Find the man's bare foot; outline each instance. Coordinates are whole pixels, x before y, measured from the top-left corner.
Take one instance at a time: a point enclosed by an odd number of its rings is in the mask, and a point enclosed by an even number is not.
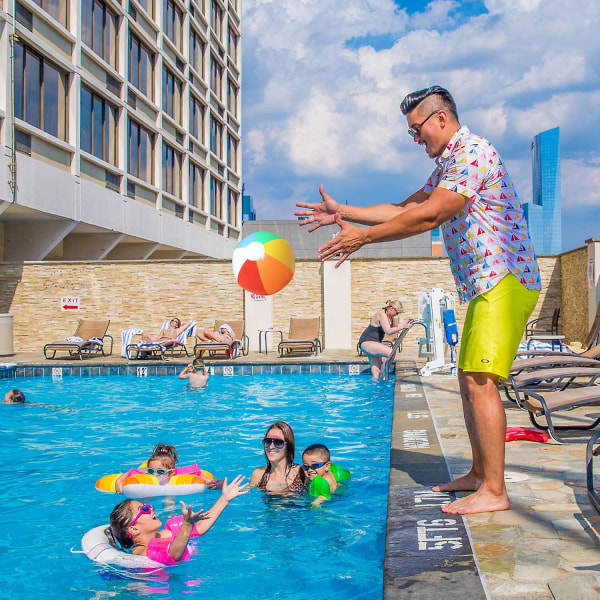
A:
[[[501,495],[492,494],[485,491],[480,490],[468,496],[458,499],[451,503],[441,507],[442,512],[452,514],[472,514],[484,512],[491,512],[507,510],[510,508],[510,501],[505,491]]]
[[[465,475],[446,483],[440,484],[432,488],[433,491],[438,492],[472,491],[478,490],[482,482],[482,479],[477,477],[470,472]]]

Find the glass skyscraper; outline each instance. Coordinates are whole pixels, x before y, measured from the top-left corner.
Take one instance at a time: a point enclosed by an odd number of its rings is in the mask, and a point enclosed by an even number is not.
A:
[[[538,254],[545,253],[560,253],[562,249],[562,232],[560,162],[559,141],[559,126],[537,134],[532,141],[532,152],[533,170],[532,174],[533,188],[533,201],[531,206],[525,205],[525,213],[530,229],[533,243]]]

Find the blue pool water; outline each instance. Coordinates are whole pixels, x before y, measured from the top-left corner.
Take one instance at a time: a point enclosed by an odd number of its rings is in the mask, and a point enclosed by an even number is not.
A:
[[[382,590],[393,385],[372,382],[368,377],[294,374],[241,377],[213,377],[206,390],[193,390],[175,377],[107,377],[69,378],[54,382],[47,377],[3,381],[2,392],[15,385],[27,393],[27,399],[47,405],[0,405],[0,428],[3,451],[3,467],[0,471],[0,495],[4,523],[0,543],[0,589],[5,599],[54,598],[154,598],[169,599],[198,596],[222,599],[381,599]],[[155,573],[120,573],[90,561],[85,555],[70,552],[79,549],[81,537],[88,529],[107,522],[111,509],[123,497],[96,492],[93,484],[98,477],[138,465],[158,442],[175,444],[180,456],[179,466],[196,462],[219,477],[251,474],[253,468],[264,464],[261,440],[269,424],[284,419],[293,427],[296,437],[296,461],[300,463],[302,448],[319,441],[330,447],[333,460],[351,471],[353,478],[349,485],[320,508],[313,508],[306,497],[276,498],[255,490],[232,501],[210,532],[198,542],[198,552],[191,560]],[[208,490],[205,494],[183,497],[195,506],[209,508],[221,492]],[[162,521],[180,510],[162,498],[152,501]]]

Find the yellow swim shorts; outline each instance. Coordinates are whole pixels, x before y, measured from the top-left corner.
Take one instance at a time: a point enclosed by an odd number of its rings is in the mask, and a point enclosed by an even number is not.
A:
[[[496,374],[501,379],[505,379],[508,375],[529,318],[538,300],[540,291],[526,289],[512,273],[502,279],[495,287],[471,300],[467,312],[463,329],[458,367],[467,372],[480,372]]]

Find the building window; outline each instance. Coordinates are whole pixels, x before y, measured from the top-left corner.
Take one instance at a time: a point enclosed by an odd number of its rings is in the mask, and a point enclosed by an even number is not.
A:
[[[105,3],[99,0],[82,0],[82,40],[89,47],[99,56],[114,68],[116,68],[117,33],[117,16],[109,9]]]
[[[211,177],[210,182],[210,214],[220,219],[222,218],[222,193],[223,183]]]
[[[53,65],[45,58],[19,43],[15,43],[14,50],[14,88],[15,116],[55,137],[66,140],[66,105],[67,73],[61,71]]]
[[[223,69],[215,59],[211,56],[211,69],[210,88],[220,100],[222,96],[221,86],[222,88],[222,77]]]
[[[128,157],[129,167],[128,172],[139,179],[152,184],[153,160],[154,134],[141,125],[134,121],[129,120],[128,134],[129,148]]]
[[[211,26],[217,37],[220,41],[222,38],[222,29],[223,17],[224,11],[216,1],[217,0],[211,0]]]
[[[154,100],[153,85],[153,75],[154,55],[136,36],[132,34],[129,41],[129,81],[146,96],[151,100]]]
[[[228,54],[233,61],[237,64],[238,56],[238,51],[239,37],[233,29],[229,25],[228,30]]]
[[[205,74],[204,69],[204,60],[206,48],[206,44],[194,29],[191,27],[190,44],[190,55],[189,59],[191,67],[202,77],[204,78]]]
[[[191,205],[204,211],[204,181],[206,170],[190,161],[190,178],[189,182],[190,188],[189,201]]]
[[[238,227],[238,208],[239,194],[232,190],[228,188],[228,221],[233,227]]]
[[[190,97],[190,121],[189,128],[190,134],[202,143],[204,143],[204,125],[205,105],[192,95]]]
[[[181,196],[181,176],[182,154],[167,144],[163,142],[163,174],[162,189],[167,193],[180,198]]]
[[[116,140],[117,108],[101,97],[82,86],[81,93],[81,114],[80,143],[83,150],[111,164],[116,165]]]
[[[152,18],[154,18],[154,4],[153,0],[138,0],[139,3],[143,8],[148,15]]]
[[[238,117],[238,94],[239,90],[237,86],[228,78],[227,85],[227,107],[232,116],[236,118]]]
[[[36,4],[50,15],[57,21],[66,28],[68,27],[67,19],[68,5],[67,0],[33,0],[35,4]]]
[[[165,34],[171,41],[177,49],[181,50],[183,15],[182,11],[177,6],[173,0],[167,0],[164,9],[164,25],[163,30]]]
[[[222,139],[223,125],[216,120],[213,116],[211,116],[210,127],[210,150],[216,155],[220,158],[222,158]]]
[[[229,134],[227,136],[227,166],[234,171],[237,170],[238,144],[238,140]]]
[[[167,114],[180,123],[181,121],[181,109],[182,83],[174,74],[171,70],[164,66],[163,71],[163,109]]]

